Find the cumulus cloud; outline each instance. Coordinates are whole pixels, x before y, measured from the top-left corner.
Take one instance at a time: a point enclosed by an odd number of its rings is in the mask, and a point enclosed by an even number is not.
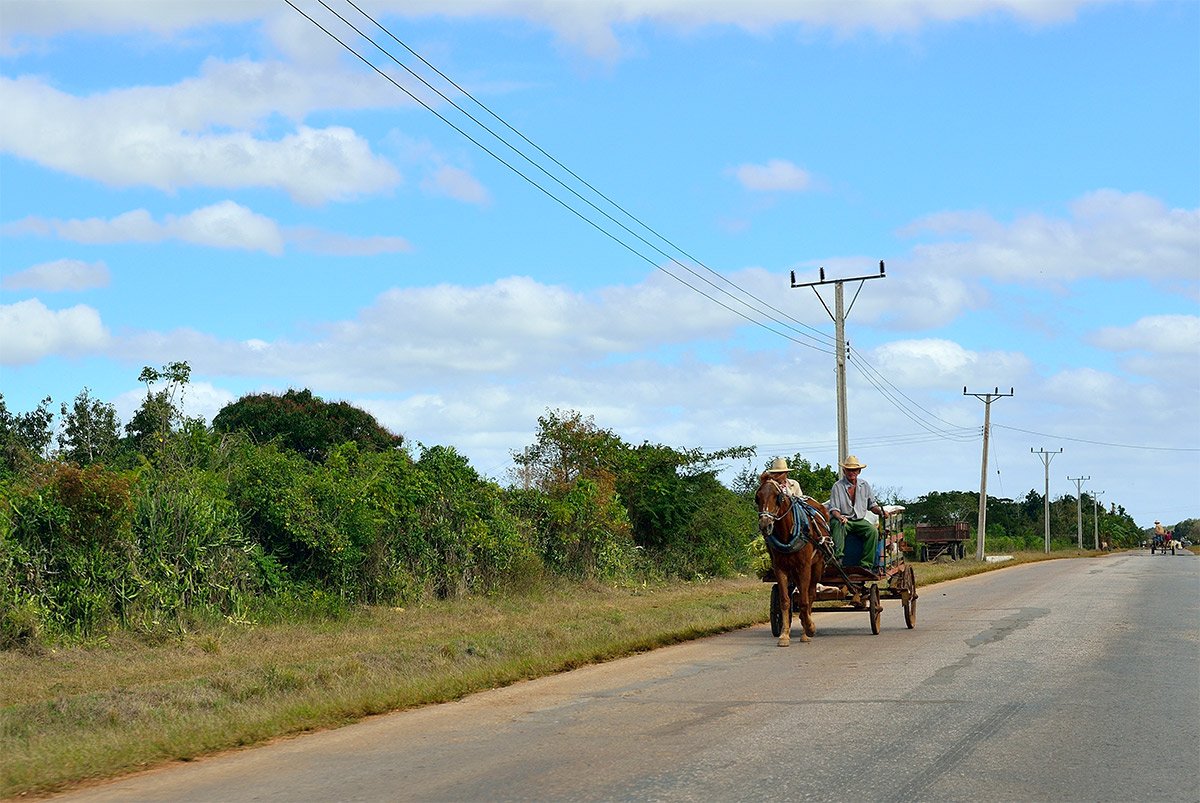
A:
[[[6,234],[33,234],[50,235],[74,242],[89,244],[135,243],[155,243],[174,240],[207,247],[265,252],[274,255],[282,254],[285,239],[274,221],[232,201],[223,201],[180,216],[167,215],[159,222],[145,209],[134,210],[109,219],[98,218],[62,220],[31,217],[5,225],[1,230]]]
[[[434,195],[439,195],[474,204],[486,204],[490,199],[489,194],[482,184],[464,169],[443,165],[436,168],[422,183],[422,188]]]
[[[1090,334],[1087,339],[1093,345],[1122,355],[1121,367],[1134,374],[1147,377],[1165,384],[1179,384],[1185,387],[1200,388],[1200,317],[1188,315],[1155,315],[1143,317],[1129,326],[1104,327]]]
[[[109,337],[98,312],[89,306],[78,305],[62,310],[50,310],[38,298],[0,306],[0,365],[21,365],[30,364],[51,355],[77,355],[100,350],[107,345]]]
[[[953,275],[968,272],[1009,281],[1059,282],[1090,278],[1195,278],[1200,259],[1200,209],[1170,209],[1161,201],[1141,193],[1123,193],[1106,188],[1085,195],[1070,203],[1067,218],[1055,218],[1040,214],[1027,215],[1005,224],[979,212],[939,213],[917,221],[900,232],[911,236],[927,234],[954,238],[950,241],[916,245],[911,258],[925,270]]]
[[[340,125],[319,129],[301,125],[294,132],[270,141],[243,131],[205,133],[186,130],[181,121],[158,116],[158,105],[127,97],[123,89],[82,99],[68,95],[35,78],[0,78],[0,103],[7,111],[0,119],[0,150],[56,170],[119,187],[150,186],[167,192],[189,187],[277,189],[306,204],[345,200],[392,189],[401,178],[391,163],[373,153],[368,143],[353,131]]]
[[[752,164],[743,164],[730,171],[745,189],[758,192],[797,192],[809,189],[813,183],[809,172],[787,160],[773,159],[762,165]]]
[[[995,384],[998,378],[1009,384],[1015,383],[1031,371],[1031,363],[1026,356],[1017,352],[998,350],[983,352],[972,351],[953,341],[935,338],[899,340],[882,345],[871,352],[870,363],[876,366],[885,366],[888,379],[900,387],[925,389],[950,388],[980,383],[990,386]]]
[[[0,281],[0,287],[11,290],[39,290],[51,292],[88,290],[108,286],[110,279],[108,268],[103,262],[90,263],[72,259],[62,259],[40,264],[22,271],[4,276]]]
[[[1138,350],[1166,354],[1190,354],[1200,358],[1200,317],[1185,315],[1153,315],[1141,318],[1130,326],[1118,327],[1105,327],[1095,331],[1089,338],[1092,343],[1102,348],[1118,351]]]
[[[888,2],[798,3],[791,0],[722,0],[700,3],[693,0],[561,0],[551,3],[530,3],[525,0],[385,0],[370,6],[376,16],[422,17],[427,16],[511,18],[524,19],[553,30],[560,39],[595,58],[614,59],[622,53],[616,29],[641,22],[660,23],[687,29],[716,25],[735,26],[755,33],[786,25],[830,28],[845,34],[865,29],[883,34],[915,30],[929,24],[981,18],[999,13],[1036,24],[1049,24],[1074,18],[1079,9],[1108,0],[1059,0],[1053,3],[1010,0],[894,0]],[[4,48],[13,51],[25,37],[50,35],[78,29],[109,31],[147,31],[162,36],[209,24],[263,19],[286,40],[311,23],[267,0],[245,0],[239,3],[108,3],[89,0],[6,0]]]
[[[358,237],[337,233],[326,232],[310,227],[290,227],[283,232],[289,246],[305,252],[335,256],[374,256],[384,254],[408,252],[412,250],[412,245],[406,238],[395,236],[378,236]]]
[[[311,227],[281,227],[273,220],[232,201],[223,201],[183,215],[167,215],[158,221],[145,209],[134,210],[108,219],[95,218],[66,220],[29,217],[0,226],[0,232],[8,236],[19,235],[49,236],[90,245],[125,243],[161,243],[173,240],[203,247],[264,252],[279,257],[288,246],[306,252],[344,256],[367,256],[410,251],[412,246],[405,238],[393,236],[359,237],[322,231]],[[62,277],[71,265],[52,263],[56,275]],[[42,266],[38,274],[43,282],[51,271],[49,266]],[[5,278],[6,288],[12,281],[31,282],[33,278]],[[72,268],[72,275],[79,281],[80,268]],[[107,271],[100,265],[103,281],[107,284]],[[97,272],[94,268],[89,272],[96,281]]]
[[[618,355],[634,355],[670,344],[723,341],[744,320],[695,294],[679,292],[665,276],[653,275],[639,285],[608,288],[589,294],[514,276],[479,287],[444,285],[388,290],[353,318],[322,327],[314,340],[224,340],[191,330],[130,335],[114,347],[130,359],[168,361],[182,354],[203,355],[203,360],[232,374],[275,376],[313,384],[334,384],[362,391],[391,391],[434,380],[441,383],[479,376],[503,376],[510,382],[607,361]]]

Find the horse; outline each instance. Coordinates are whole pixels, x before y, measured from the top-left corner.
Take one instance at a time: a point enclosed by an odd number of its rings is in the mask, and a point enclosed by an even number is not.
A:
[[[789,647],[792,616],[791,588],[794,584],[799,597],[799,617],[802,627],[800,642],[809,642],[816,631],[812,617],[817,585],[824,572],[825,554],[821,541],[829,536],[829,517],[825,506],[810,497],[802,501],[791,498],[780,484],[763,471],[756,495],[759,518],[759,530],[765,540],[777,586],[783,619],[783,624],[778,646]]]

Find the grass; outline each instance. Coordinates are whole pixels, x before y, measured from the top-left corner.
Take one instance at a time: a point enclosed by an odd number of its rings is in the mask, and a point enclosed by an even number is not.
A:
[[[728,580],[621,589],[586,583],[510,597],[455,600],[409,608],[365,608],[340,619],[265,625],[229,622],[202,626],[153,643],[119,632],[87,646],[0,652],[0,797],[50,793],[80,783],[302,732],[339,726],[369,715],[456,699],[474,692],[766,621],[769,599],[763,583],[750,577]],[[965,561],[913,565],[919,586],[1052,556],[1031,552],[1000,564]],[[1056,552],[1053,557],[1074,557],[1074,552]]]

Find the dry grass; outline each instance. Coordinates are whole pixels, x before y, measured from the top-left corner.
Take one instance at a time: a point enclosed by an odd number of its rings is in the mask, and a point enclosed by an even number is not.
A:
[[[0,652],[0,797],[55,791],[85,780],[115,776],[152,765],[262,742],[274,737],[344,724],[368,715],[454,699],[478,691],[767,620],[769,596],[763,582],[743,579],[621,590],[589,584],[517,597],[456,600],[408,609],[370,608],[342,620],[255,626],[231,623],[206,627],[154,645],[120,634],[94,646],[32,652]],[[970,561],[914,565],[919,586],[1011,565]],[[1016,556],[1016,563],[1047,558],[1037,554]]]

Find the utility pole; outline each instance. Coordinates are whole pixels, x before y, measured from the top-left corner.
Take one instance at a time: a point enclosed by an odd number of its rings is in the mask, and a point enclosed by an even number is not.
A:
[[[1098,536],[1098,497],[1104,493],[1104,491],[1093,492],[1094,512],[1094,549],[1099,550],[1100,546]]]
[[[849,454],[846,382],[846,359],[845,320],[866,280],[885,277],[885,264],[881,259],[878,274],[839,279],[826,280],[824,268],[819,269],[820,280],[816,282],[796,283],[795,271],[791,271],[791,288],[810,286],[835,324],[835,358],[837,402],[838,452],[837,462],[839,478],[842,474],[841,464]],[[816,287],[825,284],[834,284],[835,308],[831,311]],[[844,308],[844,282],[860,282],[850,303],[850,308]]]
[[[985,549],[987,482],[988,448],[990,425],[990,405],[995,399],[1007,396],[1013,396],[1013,388],[1006,394],[1001,394],[996,387],[992,393],[969,393],[964,385],[963,396],[972,395],[985,403],[985,416],[984,420],[981,477],[977,530],[977,543],[976,558],[980,561],[984,560]]]
[[[1076,483],[1077,489],[1077,545],[1079,549],[1083,549],[1082,542],[1082,512],[1081,487],[1084,482],[1091,479],[1090,476],[1073,478],[1068,476],[1067,479]]]
[[[1045,535],[1045,553],[1050,554],[1050,515],[1049,484],[1048,480],[1049,474],[1049,465],[1053,457],[1063,451],[1061,447],[1057,452],[1051,452],[1041,449],[1036,451],[1031,448],[1031,452],[1039,455],[1043,462],[1045,467],[1044,519]]]

